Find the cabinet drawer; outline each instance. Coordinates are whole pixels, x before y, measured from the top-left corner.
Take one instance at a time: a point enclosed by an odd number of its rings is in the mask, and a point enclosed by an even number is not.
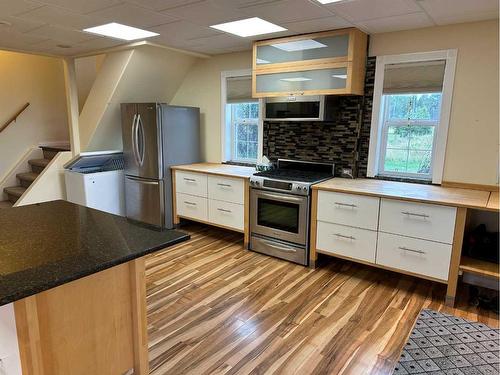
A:
[[[181,193],[176,193],[176,200],[177,214],[184,217],[191,218],[197,220],[208,221],[208,202],[207,198],[200,197]]]
[[[326,252],[364,261],[374,263],[375,261],[377,236],[377,232],[351,227],[318,221],[317,226],[317,249]]]
[[[452,244],[453,240],[456,212],[456,208],[451,207],[392,200],[382,199],[381,203],[380,218],[380,231],[390,233],[403,235],[418,238]]]
[[[209,209],[209,222],[242,231],[244,230],[244,206],[239,204],[231,203],[209,199],[208,203]]]
[[[240,204],[244,204],[244,180],[240,178],[231,178],[215,176],[208,176],[208,195],[209,199],[212,199]]]
[[[380,232],[378,236],[376,263],[381,265],[443,280],[447,280],[450,262],[452,246],[447,244],[394,235]]]
[[[318,191],[318,202],[317,219],[321,221],[373,230],[377,230],[378,226],[379,203],[380,199],[378,198],[352,194],[339,193],[335,192]]]
[[[176,171],[175,174],[176,192],[194,195],[202,197],[207,197],[207,175],[198,173],[194,173],[181,171]]]

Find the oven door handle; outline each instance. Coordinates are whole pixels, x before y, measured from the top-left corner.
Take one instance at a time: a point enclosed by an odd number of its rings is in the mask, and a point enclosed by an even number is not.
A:
[[[301,196],[299,197],[291,196],[287,194],[277,194],[266,192],[259,192],[258,195],[263,198],[268,198],[281,201],[296,203],[300,203],[306,200],[307,200],[307,196]]]
[[[296,249],[283,245],[281,246],[269,241],[261,239],[266,245],[279,251],[291,253],[296,253],[297,251]]]

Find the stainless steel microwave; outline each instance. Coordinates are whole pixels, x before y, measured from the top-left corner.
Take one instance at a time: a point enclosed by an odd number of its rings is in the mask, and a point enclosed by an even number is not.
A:
[[[265,116],[265,120],[272,121],[325,121],[325,96],[304,96],[300,95],[298,96],[274,97],[266,98],[264,112]]]

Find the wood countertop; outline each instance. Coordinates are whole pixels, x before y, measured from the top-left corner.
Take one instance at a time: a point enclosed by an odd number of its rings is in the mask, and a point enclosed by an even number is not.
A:
[[[492,191],[489,200],[487,204],[487,209],[496,211],[500,210],[499,197],[499,192],[497,191]]]
[[[251,167],[240,166],[227,164],[213,163],[197,163],[193,164],[180,165],[171,167],[171,169],[176,170],[191,172],[196,172],[217,175],[231,177],[248,178],[257,172],[255,168]]]
[[[314,184],[313,189],[365,195],[397,199],[402,200],[462,207],[481,209],[487,209],[489,199],[493,210],[496,201],[496,210],[498,208],[498,192],[496,192],[496,199],[491,200],[489,196],[495,194],[495,192],[467,189],[443,187],[439,186],[378,180],[374,179],[354,179],[334,178],[315,185]]]

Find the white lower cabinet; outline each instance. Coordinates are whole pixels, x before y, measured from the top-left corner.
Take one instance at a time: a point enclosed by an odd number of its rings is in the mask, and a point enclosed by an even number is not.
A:
[[[0,375],[21,375],[21,364],[17,336],[15,318],[13,305],[12,303],[0,307]]]
[[[244,205],[226,202],[214,200],[209,200],[208,205],[209,209],[208,214],[208,221],[215,224],[220,225],[242,231],[244,230]]]
[[[379,233],[378,238],[376,263],[385,266],[446,281],[448,277],[452,246],[451,245],[425,240],[384,233]]]
[[[368,262],[374,263],[376,255],[377,232],[353,227],[318,221],[317,226],[317,249],[323,252],[331,253],[333,255],[337,255]]]
[[[208,199],[203,197],[180,193],[176,193],[176,202],[177,214],[184,217],[195,219],[195,220],[208,221]]]

